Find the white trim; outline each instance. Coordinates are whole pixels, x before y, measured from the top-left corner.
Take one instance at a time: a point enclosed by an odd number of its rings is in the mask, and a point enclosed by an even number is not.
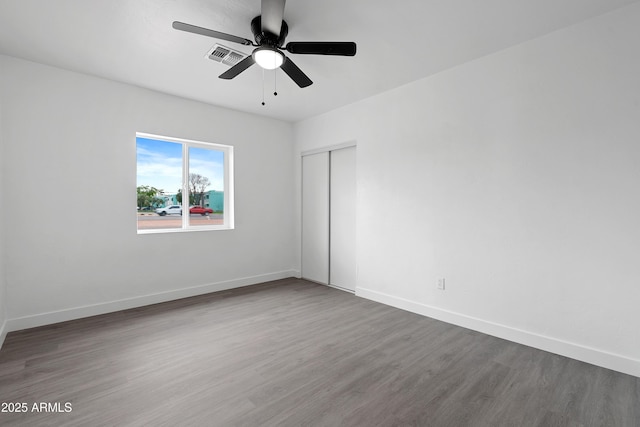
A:
[[[8,333],[7,322],[6,320],[5,320],[0,327],[0,349],[1,349],[6,337],[7,333]]]
[[[6,332],[10,332],[25,329],[82,318],[139,307],[164,302],[231,289],[292,277],[298,276],[300,272],[293,270],[283,271],[236,279],[164,292],[119,300],[50,312],[6,320]]]
[[[640,360],[594,348],[530,332],[439,308],[412,301],[373,290],[357,287],[355,295],[361,297],[452,324],[525,345],[585,362],[631,375],[640,377]]]
[[[356,140],[352,140],[346,142],[329,146],[319,148],[301,152],[301,157],[327,152],[334,151],[341,149],[353,147],[357,146]]]
[[[155,229],[142,229],[137,232],[138,235],[151,234],[176,233],[191,232],[213,231],[228,230],[233,230],[233,228],[229,228],[222,225],[207,225],[205,226],[192,226],[188,228],[177,228]]]
[[[181,191],[182,195],[181,212],[181,229],[185,230],[190,229],[190,219],[191,195],[189,183],[190,166],[189,159],[189,154],[190,144],[186,143],[181,143],[182,153],[182,186]],[[186,275],[186,268],[185,273]]]
[[[180,138],[148,133],[140,132],[136,132],[136,137],[171,142],[196,146],[209,149],[214,148],[218,150],[222,151],[232,146],[225,144],[210,142],[193,140],[184,138]]]
[[[223,213],[224,225],[227,229],[234,229],[235,225],[235,205],[234,190],[235,186],[234,181],[234,146],[228,146],[228,148],[224,153],[224,158],[225,188],[223,205],[224,211]]]

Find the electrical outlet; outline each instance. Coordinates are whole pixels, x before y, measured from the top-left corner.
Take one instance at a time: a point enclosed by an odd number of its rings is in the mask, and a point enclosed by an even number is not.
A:
[[[439,278],[437,281],[437,289],[440,290],[445,290],[445,279],[443,278]]]

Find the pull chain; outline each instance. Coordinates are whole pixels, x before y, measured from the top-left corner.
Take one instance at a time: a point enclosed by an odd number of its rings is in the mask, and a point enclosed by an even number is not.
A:
[[[264,107],[265,103],[265,99],[264,95],[265,91],[265,82],[264,69],[262,69],[262,103],[261,103]]]
[[[278,95],[277,90],[277,69],[274,69],[274,96],[276,96]]]

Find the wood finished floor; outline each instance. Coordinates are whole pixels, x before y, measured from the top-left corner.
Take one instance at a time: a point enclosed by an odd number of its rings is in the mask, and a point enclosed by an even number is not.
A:
[[[73,410],[67,413],[0,413],[0,426],[21,426],[365,426],[640,426],[640,379],[478,333],[362,299],[341,291],[295,279],[284,280],[8,334],[0,355],[0,402],[26,402],[30,409],[34,402],[70,402]]]

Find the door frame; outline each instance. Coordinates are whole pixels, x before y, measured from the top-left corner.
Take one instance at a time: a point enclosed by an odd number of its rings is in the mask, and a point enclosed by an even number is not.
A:
[[[329,152],[345,148],[357,147],[357,143],[356,140],[351,140],[346,142],[342,143],[310,150],[305,151],[301,152],[300,157],[304,157],[310,155],[317,154],[325,152]]]

